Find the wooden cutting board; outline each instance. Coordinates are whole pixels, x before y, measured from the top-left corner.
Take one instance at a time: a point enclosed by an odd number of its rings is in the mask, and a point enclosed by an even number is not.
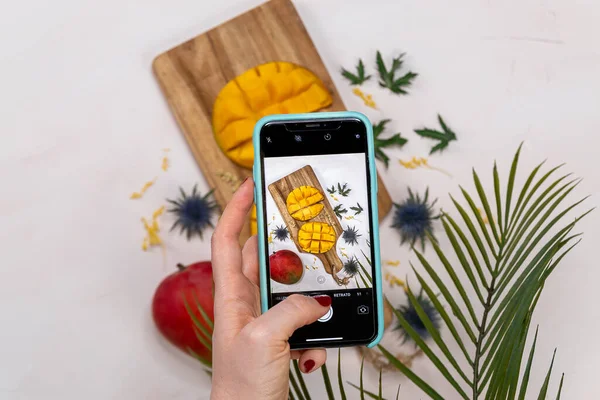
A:
[[[288,61],[308,68],[320,78],[333,96],[333,105],[321,111],[343,111],[345,107],[295,8],[290,0],[272,0],[178,46],[156,57],[153,63],[153,71],[173,113],[184,134],[192,152],[210,187],[214,188],[214,197],[223,209],[243,179],[251,175],[251,171],[238,166],[228,159],[218,146],[214,138],[211,124],[213,104],[219,92],[227,82],[249,69],[261,64],[273,61]],[[381,219],[391,210],[392,202],[388,192],[378,176],[379,198],[379,214]],[[247,221],[240,238],[242,244],[250,235],[250,227]]]
[[[337,240],[344,231],[329,202],[325,192],[311,166],[307,165],[276,181],[268,186],[269,191],[274,200],[287,227],[291,237],[297,247],[298,251],[303,252],[298,240],[298,232],[303,224],[310,222],[323,222],[328,224],[333,227]],[[288,212],[286,202],[288,195],[296,188],[301,186],[311,186],[319,190],[324,197],[323,203],[324,207],[320,213],[309,221],[299,221],[293,218]],[[327,273],[331,274],[335,281],[341,285],[348,285],[348,278],[341,280],[337,277],[337,273],[342,269],[343,264],[337,253],[335,244],[330,251],[319,254],[311,254],[320,259]]]

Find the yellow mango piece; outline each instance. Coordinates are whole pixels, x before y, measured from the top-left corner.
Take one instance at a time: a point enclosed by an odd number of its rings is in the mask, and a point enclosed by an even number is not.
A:
[[[289,75],[293,83],[294,87],[294,91],[298,92],[302,92],[306,90],[317,80],[316,76],[309,71],[305,69],[296,69],[291,71]]]
[[[313,85],[304,92],[303,92],[301,96],[304,100],[305,104],[308,108],[319,108],[323,107],[323,104],[327,104],[329,100],[329,94],[321,85],[317,84],[313,84]]]
[[[293,218],[297,220],[304,221],[314,218],[316,216],[323,210],[324,206],[321,202],[317,204],[305,206],[297,211],[291,214]]]
[[[278,69],[280,73],[286,74],[297,68],[297,67],[295,64],[287,62],[277,62]]]
[[[235,78],[235,80],[239,87],[242,93],[256,88],[262,86],[262,78],[258,75],[257,70],[253,68],[253,69],[248,70],[242,74]]]
[[[280,103],[276,103],[267,107],[260,112],[260,116],[262,119],[262,117],[275,114],[279,114],[283,113],[282,108]]]
[[[298,233],[298,242],[302,250],[306,252],[315,254],[324,253],[332,249],[335,244],[336,240],[335,232],[332,226],[326,223],[320,222],[311,222],[303,224]]]
[[[260,77],[264,79],[264,78],[271,77],[279,73],[279,68],[278,63],[269,63],[265,64],[262,64],[255,68],[257,68],[257,72]]]
[[[219,137],[223,136],[222,131],[231,123],[239,120],[246,119],[256,120],[256,117],[249,105],[243,97],[217,97],[214,106],[213,113],[213,128],[215,132],[220,132],[220,135],[216,135],[217,141]],[[214,114],[218,114],[219,118],[215,119]]]
[[[241,161],[239,162],[241,163],[250,163],[250,165],[252,165],[254,157],[254,150],[252,146],[244,146],[238,148],[237,155],[234,157]]]
[[[292,96],[294,91],[293,82],[289,79],[287,75],[280,73],[270,79],[267,84],[268,89],[271,94],[273,100],[277,104]]]
[[[224,88],[220,91],[219,96],[231,99],[232,98],[243,98],[243,93],[239,86],[235,81],[231,81],[223,87]]]
[[[319,190],[311,186],[301,186],[296,188],[287,196],[286,201],[287,210],[294,219],[302,221],[306,221],[315,217],[323,210],[324,206],[323,202],[324,197]]]
[[[273,114],[315,112],[332,104],[332,97],[322,82],[310,71],[297,65],[286,62],[270,62],[248,70],[226,84],[218,95],[213,106],[212,123],[216,142],[225,154],[234,162],[242,167],[251,168],[253,164],[252,136],[254,125],[261,117]]]
[[[271,95],[268,89],[265,85],[261,85],[245,91],[245,94],[249,102],[250,106],[255,112],[259,112],[263,109],[271,105]]]
[[[257,212],[256,205],[253,205],[250,216],[250,223],[251,235],[256,235],[257,233]]]
[[[251,138],[248,138],[241,134],[244,129],[252,129],[254,125],[254,121],[251,119],[241,119],[233,122],[227,125],[227,126],[223,131],[224,134],[217,138],[217,142],[222,149],[226,151],[238,149],[243,148],[245,143],[251,140]]]
[[[302,113],[309,112],[306,104],[303,98],[298,96],[296,97],[292,97],[286,100],[281,103],[281,110],[285,113]]]

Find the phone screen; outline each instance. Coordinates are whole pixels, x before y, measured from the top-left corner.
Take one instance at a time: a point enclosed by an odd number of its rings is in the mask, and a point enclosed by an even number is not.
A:
[[[260,133],[264,210],[267,270],[270,308],[294,293],[312,296],[325,294],[333,298],[330,312],[314,323],[297,330],[289,341],[292,348],[313,347],[334,347],[369,343],[377,334],[376,298],[373,291],[374,267],[373,235],[372,206],[370,199],[371,183],[369,167],[368,145],[364,123],[356,118],[307,122],[281,122],[265,124]]]

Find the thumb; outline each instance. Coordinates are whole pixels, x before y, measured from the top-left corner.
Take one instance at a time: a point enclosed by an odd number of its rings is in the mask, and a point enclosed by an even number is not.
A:
[[[290,296],[269,310],[251,323],[254,326],[250,329],[256,329],[272,340],[280,340],[287,341],[297,329],[314,322],[321,317],[326,314],[331,305],[332,301],[331,296],[323,295],[312,297],[296,294]]]

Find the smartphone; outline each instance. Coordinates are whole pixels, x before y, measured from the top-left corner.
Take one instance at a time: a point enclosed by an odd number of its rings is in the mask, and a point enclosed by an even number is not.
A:
[[[297,330],[289,340],[292,349],[365,345],[372,347],[378,343],[383,333],[383,311],[378,229],[377,184],[372,127],[370,121],[363,114],[352,112],[274,115],[261,119],[255,127],[253,139],[255,154],[254,162],[255,196],[258,232],[261,298],[263,312],[295,293],[311,296],[327,294],[333,299],[330,311],[316,322]]]

